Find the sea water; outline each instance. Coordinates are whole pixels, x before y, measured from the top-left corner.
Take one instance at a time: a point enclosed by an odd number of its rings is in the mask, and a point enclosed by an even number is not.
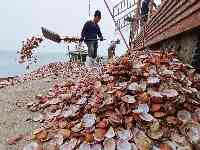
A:
[[[68,60],[68,56],[67,56],[66,52],[49,52],[45,52],[37,54],[38,62],[35,64],[30,65],[30,69],[27,70],[26,67],[26,63],[22,64],[19,64],[18,61],[18,56],[19,56],[16,52],[16,51],[9,50],[5,51],[6,50],[0,50],[0,77],[4,77],[20,75],[31,72],[32,71],[44,65],[54,62],[63,62]]]

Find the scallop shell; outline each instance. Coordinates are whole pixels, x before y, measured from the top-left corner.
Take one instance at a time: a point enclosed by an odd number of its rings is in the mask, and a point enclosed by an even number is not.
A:
[[[111,127],[110,127],[105,135],[105,137],[109,138],[113,138],[115,135],[114,129]]]
[[[64,138],[62,134],[58,134],[54,136],[54,140],[57,145],[62,145],[64,141]]]
[[[134,82],[135,83],[131,83],[128,87],[128,90],[133,91],[138,91],[139,90],[139,86],[138,83]]]
[[[74,132],[78,132],[82,130],[83,129],[81,125],[81,123],[76,124],[73,128],[70,129]]]
[[[177,91],[173,89],[168,89],[166,90],[165,90],[161,93],[162,95],[167,97],[168,98],[173,98],[178,96],[179,95]]]
[[[139,104],[138,108],[135,110],[132,111],[135,113],[148,113],[149,111],[149,106],[146,104]]]
[[[83,117],[82,122],[83,126],[87,128],[89,128],[93,126],[95,124],[96,120],[96,116],[93,114],[85,114]]]
[[[131,142],[130,144],[127,140],[123,140],[121,139],[117,141],[117,150],[131,150],[132,148]]]
[[[85,104],[87,102],[87,98],[86,97],[82,97],[78,100],[77,104],[80,105]]]
[[[77,111],[81,108],[77,105],[72,105],[69,107],[68,108],[65,112],[64,110],[63,114],[64,118],[72,117],[76,116]]]
[[[91,145],[91,150],[102,150],[102,145],[98,144],[95,144]]]
[[[189,122],[187,123],[182,127],[180,129],[183,134],[188,138],[191,143],[195,144],[199,144],[200,142],[200,125],[197,123]]]
[[[157,77],[150,77],[147,79],[147,83],[150,84],[156,84],[160,83],[160,79]]]
[[[127,103],[132,104],[136,102],[136,100],[134,96],[127,95],[125,96],[124,96],[120,99],[123,101]]]
[[[104,149],[105,150],[115,150],[116,148],[116,143],[114,139],[112,138],[106,138],[103,143]]]
[[[185,123],[191,120],[192,118],[191,113],[185,110],[182,110],[177,113],[177,118],[184,123]]]
[[[31,143],[24,146],[23,150],[42,150],[42,149],[38,143],[34,142]]]
[[[154,119],[154,117],[150,114],[146,113],[142,113],[138,116],[143,120],[149,122],[153,121]]]
[[[151,131],[149,134],[149,135],[152,139],[156,139],[156,140],[160,139],[163,135],[163,134],[162,130],[157,130],[159,131]]]
[[[119,139],[125,140],[129,140],[132,139],[133,135],[131,131],[132,130],[130,130],[121,129],[117,131],[117,136],[118,134]]]
[[[105,137],[106,131],[107,130],[103,129],[98,128],[100,129],[95,129],[94,138],[96,141],[103,141]]]
[[[83,142],[80,146],[79,149],[80,150],[91,150],[91,146],[88,144]]]

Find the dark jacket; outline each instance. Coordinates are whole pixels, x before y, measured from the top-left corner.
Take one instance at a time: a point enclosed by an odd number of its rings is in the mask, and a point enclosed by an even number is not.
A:
[[[81,40],[82,40],[86,41],[91,39],[93,40],[97,39],[97,34],[100,39],[103,39],[103,37],[99,27],[98,24],[97,24],[92,21],[87,21],[84,26],[82,30],[81,36]]]
[[[148,15],[149,10],[149,6],[150,0],[143,0],[141,8],[141,14],[142,16],[147,15]]]

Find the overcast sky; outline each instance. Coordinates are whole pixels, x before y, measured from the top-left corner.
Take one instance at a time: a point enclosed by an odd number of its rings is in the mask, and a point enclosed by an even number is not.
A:
[[[0,6],[0,19],[1,17],[0,26],[0,50],[8,50],[17,51],[21,46],[21,41],[32,35],[41,35],[40,27],[43,26],[48,28],[56,32],[66,35],[79,36],[83,25],[88,19],[88,0],[26,0],[3,0]],[[99,25],[100,25],[103,35],[107,40],[107,41],[100,43],[99,51],[102,56],[105,52],[106,54],[108,45],[112,39],[119,36],[114,30],[114,25],[112,19],[109,14],[104,4],[103,0],[92,0],[92,14],[97,9],[102,10],[102,19]],[[49,42],[44,44],[46,47],[42,49],[49,52],[56,51],[61,51],[65,48],[63,44],[56,44]],[[125,49],[122,44],[117,52],[118,56],[124,52],[122,49]],[[111,4],[112,4],[121,0],[106,0]]]

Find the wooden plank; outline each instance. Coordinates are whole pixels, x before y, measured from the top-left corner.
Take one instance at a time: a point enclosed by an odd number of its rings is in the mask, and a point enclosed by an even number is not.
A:
[[[154,28],[154,32],[153,33],[149,32],[148,31],[148,35],[149,36],[145,37],[148,41],[149,40],[161,33],[167,29],[165,28],[169,28],[169,26],[172,26],[178,22],[185,17],[189,16],[191,14],[188,14],[188,12],[193,13],[189,11],[195,3],[195,2],[191,3],[186,3],[186,4],[181,7],[183,8],[177,9],[178,10],[174,12],[174,13],[171,18],[170,16],[165,22],[155,29]],[[195,11],[194,9],[193,11]]]
[[[154,16],[151,18],[153,19],[148,22],[146,33],[145,31],[145,47],[150,46],[153,44],[155,44],[184,32],[200,26],[200,0],[168,0],[170,1],[165,1],[164,5],[161,7],[159,12]],[[135,44],[134,48],[132,49],[139,49],[143,47],[143,33],[140,33],[134,42]]]
[[[145,46],[149,46],[156,43],[161,42],[159,41],[164,40],[172,37],[178,34],[179,32],[179,34],[192,29],[200,26],[200,11],[196,11],[198,12],[194,13],[191,15],[186,19],[184,19],[164,32],[160,33],[159,36],[157,36],[153,39],[149,41],[145,44]]]

